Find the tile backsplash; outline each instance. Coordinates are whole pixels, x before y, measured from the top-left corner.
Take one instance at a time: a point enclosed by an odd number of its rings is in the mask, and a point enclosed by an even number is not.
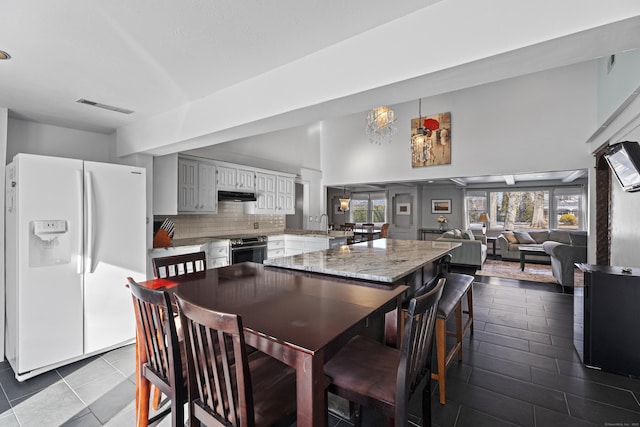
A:
[[[180,239],[200,237],[236,235],[278,232],[285,230],[285,215],[269,214],[244,214],[243,203],[223,201],[218,204],[218,214],[202,215],[195,214],[171,216],[155,216],[155,221],[161,221],[168,217],[175,225],[174,239]],[[258,229],[254,228],[254,223],[258,223]]]

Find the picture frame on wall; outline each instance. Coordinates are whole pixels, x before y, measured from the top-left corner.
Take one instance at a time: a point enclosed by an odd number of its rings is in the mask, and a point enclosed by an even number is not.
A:
[[[432,214],[451,214],[451,199],[431,199],[431,210]]]
[[[411,204],[409,203],[397,203],[396,206],[396,214],[399,215],[410,215],[411,213]]]

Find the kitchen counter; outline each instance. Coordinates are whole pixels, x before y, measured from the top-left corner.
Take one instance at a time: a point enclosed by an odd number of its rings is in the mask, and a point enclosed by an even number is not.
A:
[[[327,238],[331,239],[352,236],[352,232],[335,231],[327,232],[320,230],[284,229],[286,230],[271,232],[266,232],[260,233],[258,229],[250,233],[239,233],[227,236],[212,236],[178,239],[172,240],[170,247],[194,246],[206,244],[213,241],[216,242],[220,242],[238,237],[263,236],[288,235],[298,235],[308,237]],[[152,248],[152,250],[161,249],[166,249],[164,248]]]
[[[263,264],[270,266],[365,280],[388,283],[394,283],[438,259],[460,245],[460,243],[407,240],[380,239],[372,241],[297,255],[265,260]]]

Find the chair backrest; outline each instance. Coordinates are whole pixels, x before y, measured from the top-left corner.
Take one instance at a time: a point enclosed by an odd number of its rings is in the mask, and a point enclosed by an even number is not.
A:
[[[386,238],[388,234],[389,225],[388,223],[384,223],[381,227],[380,238]]]
[[[396,425],[407,425],[408,403],[415,391],[419,390],[423,380],[427,380],[425,387],[430,387],[432,350],[438,304],[440,300],[445,283],[445,279],[441,278],[433,288],[422,295],[416,296],[410,300],[405,328],[401,346],[401,355],[397,373],[397,391],[395,413]]]
[[[362,226],[363,230],[368,231],[373,231],[375,225],[372,223],[363,223]]]
[[[247,353],[245,344],[241,317],[237,315],[213,311],[197,305],[176,295],[182,324],[185,334],[185,341],[189,378],[189,398],[193,416],[206,425],[251,426],[255,424],[253,395]]]
[[[146,357],[141,373],[147,378],[165,394],[173,399],[184,391],[185,396],[176,398],[177,401],[186,401],[186,392],[184,388],[183,367],[174,315],[169,294],[161,290],[154,290],[142,287],[131,278],[128,278],[129,286],[132,294],[138,334],[138,352]]]
[[[354,231],[355,229],[355,223],[345,223],[340,226],[341,230],[348,231]]]
[[[206,270],[206,253],[202,251],[193,253],[178,255],[154,258],[152,260],[155,278],[161,278],[172,277]]]

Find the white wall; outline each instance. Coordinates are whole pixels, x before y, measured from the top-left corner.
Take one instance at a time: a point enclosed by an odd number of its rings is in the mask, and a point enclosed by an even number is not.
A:
[[[4,329],[5,307],[5,262],[5,226],[5,206],[4,187],[0,203],[0,216],[3,227],[0,228],[0,241],[4,242],[0,247],[0,282],[1,286],[0,295],[0,357],[4,358]],[[3,178],[5,175],[6,163],[8,116],[8,108],[0,108],[0,173]]]
[[[285,172],[299,174],[301,169],[321,170],[320,153],[320,127],[315,124],[308,126],[297,127],[285,130],[237,140],[188,151],[184,152],[192,155],[260,168]]]
[[[17,153],[37,154],[102,162],[112,162],[115,143],[115,136],[67,128],[15,119],[9,119],[7,141],[7,161],[10,162]]]
[[[369,143],[364,130],[365,113],[323,122],[322,167],[324,184],[331,185],[489,175],[579,169],[590,167],[593,163],[587,140],[597,127],[596,98],[597,67],[595,61],[535,74],[424,99],[422,103],[422,116],[449,111],[452,116],[452,164],[430,167],[412,168],[410,161],[410,119],[418,117],[418,102],[392,106],[396,113],[398,130],[391,143],[379,145]]]
[[[615,55],[615,62],[609,71],[608,67],[609,57],[601,58],[598,62],[598,123],[603,123],[620,107],[630,94],[638,88],[640,84],[640,50],[620,53]]]

